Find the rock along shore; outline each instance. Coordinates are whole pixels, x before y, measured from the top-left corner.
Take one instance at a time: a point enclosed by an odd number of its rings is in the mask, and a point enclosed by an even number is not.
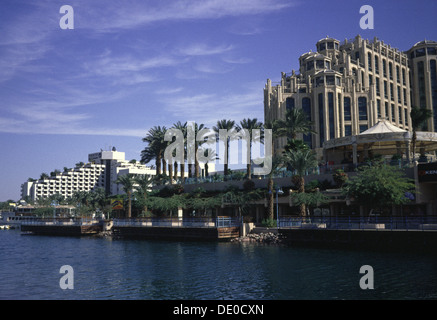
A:
[[[270,232],[266,232],[268,233],[252,233],[245,235],[247,236],[232,239],[231,242],[239,242],[237,243],[246,242],[258,243],[271,244],[281,244],[282,242],[282,236],[283,235]]]

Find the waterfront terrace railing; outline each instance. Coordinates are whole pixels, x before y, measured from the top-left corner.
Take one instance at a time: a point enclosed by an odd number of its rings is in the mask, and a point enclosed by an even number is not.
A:
[[[361,230],[423,230],[437,230],[437,216],[413,216],[409,217],[393,216],[372,216],[370,217],[287,217],[280,217],[278,227],[283,228],[310,229],[338,229]]]
[[[192,217],[188,218],[172,217],[144,217],[142,218],[116,219],[113,220],[113,225],[117,227],[130,227],[128,226],[137,227],[185,227],[208,228],[218,228],[235,227],[239,227],[242,219],[235,217],[219,217],[215,218],[209,217]]]
[[[64,218],[60,218],[40,218],[24,219],[21,223],[21,225],[45,226],[74,226],[93,225],[101,223],[99,220],[91,218],[78,217]]]

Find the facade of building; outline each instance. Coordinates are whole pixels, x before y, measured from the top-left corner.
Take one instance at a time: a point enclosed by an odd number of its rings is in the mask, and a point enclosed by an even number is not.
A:
[[[274,85],[269,78],[264,90],[264,110],[266,122],[285,118],[286,110],[294,108],[302,108],[314,125],[315,134],[302,137],[306,143],[318,153],[319,157],[323,158],[323,144],[330,140],[343,137],[357,135],[374,126],[380,120],[386,120],[401,129],[411,132],[410,113],[413,93],[415,97],[416,78],[412,84],[409,55],[375,38],[372,42],[358,36],[353,39],[342,42],[329,37],[319,40],[316,45],[318,51],[302,54],[299,59],[299,73],[294,71],[290,74],[283,73],[279,84]],[[275,144],[276,151],[281,150],[287,142],[287,138],[280,138]],[[432,79],[432,68],[435,64],[432,59],[426,64],[431,69],[429,73]],[[432,85],[430,80],[428,87],[426,92],[430,94]]]
[[[55,194],[60,194],[66,198],[70,197],[77,191],[83,191],[87,192],[95,190],[102,187],[108,195],[114,195],[124,193],[120,185],[114,183],[118,176],[126,174],[145,175],[156,175],[155,170],[150,167],[137,162],[132,162],[125,160],[125,153],[116,151],[115,148],[111,151],[102,151],[95,153],[89,154],[88,159],[89,163],[78,165],[74,168],[65,170],[64,172],[59,172],[48,178],[25,182],[21,187],[21,193],[22,199],[28,196],[34,201],[40,198],[45,198]]]
[[[433,116],[425,126],[424,130],[427,131],[437,132],[437,68],[436,64],[437,56],[437,42],[435,41],[424,40],[415,44],[407,53],[409,58],[409,65],[411,72],[412,105],[422,108],[427,108],[433,111]]]

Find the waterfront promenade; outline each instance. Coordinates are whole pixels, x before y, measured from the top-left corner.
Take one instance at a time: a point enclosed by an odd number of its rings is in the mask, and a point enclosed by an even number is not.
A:
[[[333,247],[394,250],[437,251],[437,217],[422,216],[408,217],[378,217],[330,217],[306,218],[284,217],[280,218],[278,232],[282,234],[288,243],[298,245],[309,245],[321,247]]]
[[[437,217],[393,217],[313,217],[309,218],[291,217],[280,217],[278,227],[271,229],[281,235],[281,242],[293,245],[311,245],[323,247],[338,247],[380,249],[417,249],[434,250],[437,246]],[[182,240],[217,241],[226,241],[241,237],[251,232],[254,224],[243,223],[242,219],[237,217],[202,217],[192,218],[172,217],[137,218],[106,220],[51,218],[29,220],[22,223],[21,228],[22,232],[37,234],[75,236],[95,235],[105,231],[110,235],[122,238],[161,239]]]
[[[241,219],[236,217],[226,217],[220,216],[215,218],[207,217],[188,218],[176,217],[163,217],[159,218],[155,217],[103,220],[83,218],[42,218],[23,221],[21,225],[21,231],[37,234],[60,235],[90,235],[105,231],[109,231],[116,236],[125,237],[156,238],[185,239],[212,240],[234,238],[240,236]]]

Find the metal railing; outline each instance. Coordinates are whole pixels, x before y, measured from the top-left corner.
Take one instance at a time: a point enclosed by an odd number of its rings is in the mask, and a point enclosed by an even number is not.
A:
[[[42,226],[73,226],[94,225],[99,224],[100,220],[95,219],[91,218],[82,218],[72,217],[70,218],[33,218],[25,219],[21,221],[21,225]]]
[[[146,217],[142,218],[116,219],[113,220],[113,225],[117,227],[173,227],[177,228],[184,227],[209,228],[218,228],[235,227],[239,227],[241,222],[240,218],[232,217],[219,217],[215,218],[209,217],[192,217],[188,218],[176,217],[164,217],[160,218],[156,217]]]
[[[279,228],[315,229],[319,229],[368,230],[419,230],[423,231],[430,230],[437,230],[437,216],[412,216],[408,217],[392,216],[387,217],[383,216],[371,216],[369,217],[309,217],[279,217]]]

